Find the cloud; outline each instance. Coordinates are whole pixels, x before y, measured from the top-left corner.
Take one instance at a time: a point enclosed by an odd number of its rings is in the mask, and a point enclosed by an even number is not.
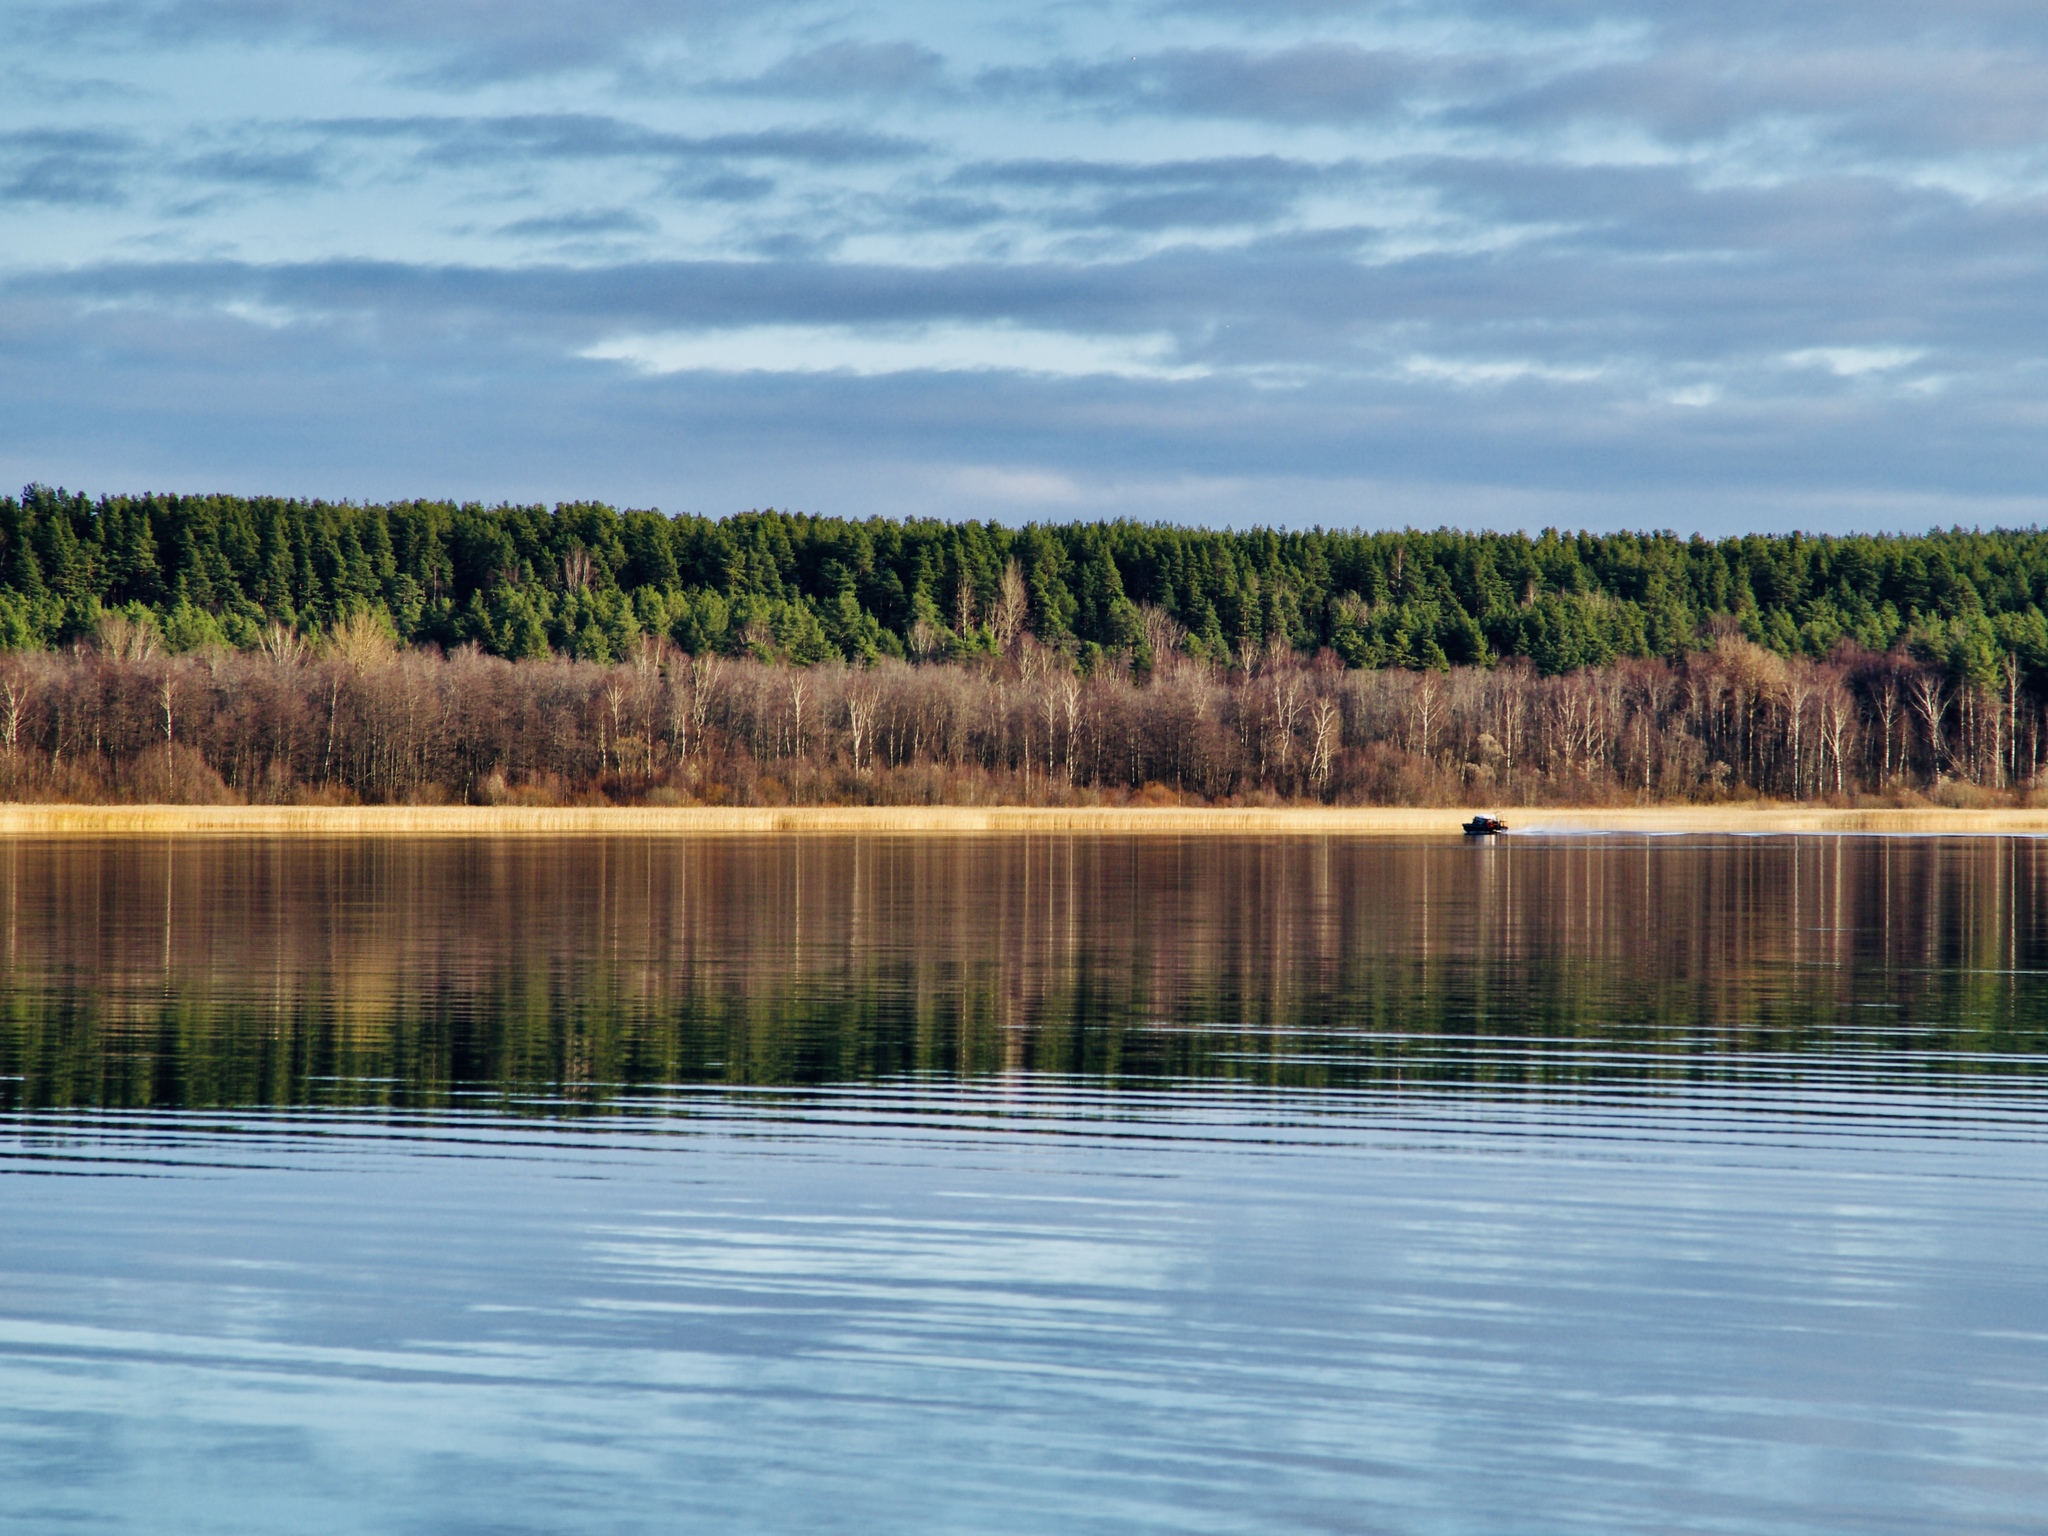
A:
[[[452,167],[485,165],[614,160],[688,166],[723,160],[779,161],[833,167],[902,159],[917,154],[921,146],[903,137],[838,126],[777,128],[696,136],[658,129],[612,115],[587,112],[488,116],[419,116],[335,119],[305,123],[306,131],[338,139],[413,143],[426,161]]]
[[[192,156],[176,164],[174,174],[209,183],[272,189],[307,187],[323,182],[329,174],[325,155],[317,148],[280,149],[240,148],[219,150]]]
[[[486,6],[471,0],[88,0],[84,4],[25,5],[11,23],[16,36],[156,48],[257,40],[329,44],[405,61],[450,83],[510,80],[632,64],[656,43],[697,38],[728,25],[738,16],[757,18],[781,8],[772,0],[640,0],[493,0]]]
[[[647,373],[593,360],[567,367],[482,325],[465,336],[386,336],[353,324],[268,326],[208,311],[71,306],[0,294],[0,412],[11,425],[0,463],[9,475],[107,489],[166,483],[334,495],[604,496],[635,503],[725,511],[766,503],[861,515],[915,509],[1029,516],[1033,476],[1048,500],[1062,480],[1078,489],[1074,510],[1248,523],[1538,522],[1694,526],[1921,526],[1936,520],[2027,522],[2041,515],[2035,453],[1976,408],[1941,400],[1907,407],[1879,398],[1816,410],[1792,403],[1683,410],[1507,390],[1460,394],[1453,423],[1411,385],[1367,379],[1302,400],[1214,377],[1185,380],[1019,373]],[[1011,481],[977,483],[971,471],[991,465]]]
[[[1824,347],[1803,349],[1785,354],[1783,360],[1789,366],[1797,368],[1817,367],[1842,378],[1857,378],[1894,371],[1925,357],[1924,349],[1908,347],[1864,347]]]
[[[1081,486],[1069,475],[1041,469],[982,465],[964,465],[950,471],[945,477],[949,491],[972,503],[987,503],[1052,512],[1053,508],[1069,512],[1088,499]]]
[[[1791,125],[1814,142],[1900,155],[2037,149],[2041,142],[2040,104],[2048,97],[2048,59],[1937,40],[1919,44],[1897,42],[1803,52],[1761,49],[1725,39],[1686,50],[1557,74],[1538,85],[1469,107],[1459,115],[1466,121],[1528,126],[1607,121],[1634,125],[1663,140],[1681,144],[1725,138],[1768,124]]]
[[[891,327],[769,325],[608,338],[582,350],[581,357],[625,363],[644,373],[840,373],[857,376],[909,373],[969,373],[1010,372],[1062,377],[1194,378],[1206,370],[1175,364],[1172,338],[1163,335],[1113,338],[1002,325],[950,323]]]
[[[70,272],[26,275],[0,285],[0,292],[82,304],[191,312],[244,301],[314,317],[354,315],[417,333],[438,325],[460,330],[481,322],[506,335],[565,339],[581,349],[602,334],[759,325],[864,326],[983,323],[1084,334],[1132,336],[1158,331],[1160,319],[1205,293],[1212,305],[1232,275],[1198,261],[1158,265],[1127,263],[1091,269],[1062,265],[965,264],[936,269],[809,260],[781,261],[652,261],[600,266],[434,267],[395,262],[341,261],[271,266],[226,262],[112,263]]]
[[[880,43],[845,40],[790,54],[761,75],[731,88],[745,92],[812,99],[881,94],[898,96],[927,89],[939,82],[944,64],[942,56],[918,44],[904,41]]]
[[[578,210],[556,214],[531,216],[498,226],[497,233],[518,238],[569,239],[651,233],[658,227],[653,220],[642,214],[626,208]]]
[[[1007,93],[1048,93],[1113,111],[1259,120],[1281,123],[1356,123],[1388,115],[1424,77],[1416,59],[1399,53],[1361,48],[1351,43],[1316,41],[1277,51],[1256,52],[1234,47],[1177,48],[1132,55],[1127,60],[988,71],[982,84]]]
[[[18,213],[0,257],[0,409],[11,453],[55,456],[33,475],[91,482],[78,464],[275,470],[272,488],[351,490],[398,471],[467,495],[616,473],[617,494],[682,506],[696,477],[734,499],[884,510],[889,493],[1010,509],[1189,507],[1245,520],[1288,493],[1328,514],[1351,494],[1427,510],[1433,486],[1474,517],[1626,506],[1835,507],[2014,507],[2042,480],[2048,261],[2048,10],[2014,1],[1471,0],[993,6],[938,13],[887,0],[853,11],[708,0],[419,0],[26,0],[0,9],[5,66],[26,81],[112,80],[112,97],[39,87],[0,94],[0,196]]]
[[[16,99],[68,105],[96,101],[103,103],[132,100],[133,88],[104,77],[79,75],[68,71],[60,73],[17,67],[0,74],[0,88]]]
[[[0,133],[0,201],[69,205],[105,205],[123,202],[138,146],[132,135],[104,130],[71,128],[37,128]]]
[[[1550,383],[1582,384],[1600,380],[1604,371],[1596,366],[1563,367],[1530,359],[1450,358],[1418,354],[1401,359],[1399,366],[1405,375],[1464,388],[1495,388],[1526,381]]]
[[[1308,385],[1364,376],[1485,382],[1511,366],[1518,381],[1567,386],[1597,374],[1639,400],[1713,383],[1728,397],[1792,390],[1785,359],[1880,358],[1901,347],[1940,354],[1947,374],[2017,378],[2048,343],[2048,325],[2031,302],[2048,262],[2042,210],[1971,211],[1968,243],[1950,249],[1957,224],[1936,219],[1948,200],[1932,195],[1914,217],[1896,208],[1886,220],[1809,217],[1810,250],[1759,242],[1755,251],[1689,250],[1676,238],[1624,241],[1569,225],[1502,252],[1430,253],[1370,265],[1357,259],[1354,241],[1278,235],[1217,248],[1179,247],[1123,260],[966,260],[936,264],[857,262],[792,249],[770,259],[646,260],[588,265],[421,264],[389,261],[111,263],[18,277],[0,291],[64,303],[194,312],[243,302],[309,318],[349,315],[392,336],[463,335],[478,327],[571,357],[618,340],[769,328],[789,344],[765,354],[793,360],[827,331],[958,327],[1093,340],[1118,358],[1171,336],[1174,350],[1142,353],[1146,369],[1195,371]],[[525,238],[623,231],[632,215],[584,210],[500,227]],[[1895,273],[1908,262],[1930,282],[1901,287]],[[1041,166],[995,168],[1035,186]],[[1796,188],[1777,193],[1790,204],[1823,199]]]
[[[1356,167],[1322,165],[1271,155],[1132,164],[1081,160],[1034,160],[979,163],[961,167],[950,175],[947,184],[1009,194],[1008,208],[1018,208],[1018,193],[1052,205],[1045,217],[1054,227],[1159,230],[1270,225],[1280,220],[1310,191],[1337,192],[1356,183]]]

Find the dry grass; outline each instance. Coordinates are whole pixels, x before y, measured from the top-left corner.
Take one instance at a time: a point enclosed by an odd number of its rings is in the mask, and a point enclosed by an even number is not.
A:
[[[842,834],[1389,835],[1456,835],[1466,811],[1402,808],[1298,809],[931,807],[765,808],[413,807],[0,804],[0,836],[233,835],[345,837],[402,836]],[[1918,807],[1853,809],[1755,804],[1602,809],[1508,808],[1498,813],[1522,832],[1891,833],[2008,835],[2048,833],[2048,808],[1981,810]]]

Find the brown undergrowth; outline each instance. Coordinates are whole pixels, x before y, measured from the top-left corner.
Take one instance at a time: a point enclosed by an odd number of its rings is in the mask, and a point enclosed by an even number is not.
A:
[[[1512,665],[1441,672],[1361,671],[1283,651],[1231,670],[1161,647],[1151,668],[1106,663],[1086,672],[1022,634],[1006,655],[966,663],[789,666],[643,644],[620,666],[398,649],[378,635],[327,646],[153,655],[128,645],[0,656],[0,794],[16,802],[281,806],[714,807],[915,807],[1180,808],[1736,805],[1765,802],[1965,810],[2033,805],[2042,766],[2042,708],[2022,690],[1949,677],[1903,657],[1845,653],[1825,663],[1790,660],[1734,639],[1676,663],[1633,661],[1552,678]]]

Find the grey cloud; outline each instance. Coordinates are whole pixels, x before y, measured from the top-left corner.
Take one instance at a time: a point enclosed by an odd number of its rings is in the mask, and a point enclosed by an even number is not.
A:
[[[717,135],[691,141],[696,153],[744,159],[769,159],[823,165],[841,165],[905,159],[923,152],[925,145],[904,137],[837,128],[804,128]]]
[[[15,68],[0,76],[5,92],[12,97],[66,105],[83,102],[132,99],[136,94],[133,87],[104,78],[48,73],[40,70]]]
[[[1056,219],[1056,223],[1137,231],[1208,228],[1232,228],[1274,223],[1289,211],[1294,199],[1281,189],[1242,188],[1231,191],[1188,189],[1106,199],[1093,209]]]
[[[1892,153],[1933,154],[2039,147],[2048,80],[2048,10],[2028,0],[1964,0],[1932,7],[1915,0],[1817,0],[1793,7],[1771,0],[1472,0],[1451,7],[1313,0],[1272,5],[1241,0],[1189,0],[1174,9],[1235,16],[1250,27],[1299,29],[1320,17],[1441,22],[1461,19],[1475,28],[1499,27],[1498,52],[1482,46],[1417,67],[1464,105],[1453,121],[1513,127],[1607,119],[1637,125],[1677,142],[1711,139],[1760,122],[1797,120],[1829,142]],[[1559,72],[1556,66],[1585,38],[1603,31],[1610,37],[1636,33],[1636,57]],[[1301,114],[1314,114],[1317,96],[1333,96],[1335,107],[1318,120],[1339,120],[1344,97],[1342,64],[1327,64],[1331,84],[1318,91],[1313,70]],[[1232,64],[1219,57],[1208,80],[1190,83],[1189,95],[1228,99],[1237,92]],[[1100,74],[1082,72],[1073,85],[1109,90]],[[1249,109],[1241,114],[1287,120],[1285,115]],[[1265,93],[1247,82],[1254,109]],[[1401,61],[1388,60],[1398,84]],[[1154,84],[1150,95],[1174,97]]]
[[[1003,203],[990,199],[955,195],[948,193],[922,193],[892,200],[887,209],[887,217],[897,228],[961,231],[987,226],[1012,216],[1013,211]]]
[[[1896,0],[1482,0],[1349,6],[1274,1],[1238,11],[1243,47],[1172,47],[1215,37],[1155,8],[1121,25],[1138,54],[1058,63],[1055,26],[1032,35],[978,97],[948,86],[945,63],[915,43],[840,43],[798,51],[746,88],[748,122],[772,96],[815,101],[771,131],[728,132],[689,100],[678,133],[636,122],[615,89],[511,97],[588,109],[456,116],[442,95],[410,117],[172,126],[172,109],[134,137],[102,130],[87,106],[31,110],[71,124],[0,136],[0,196],[131,207],[117,237],[82,237],[46,270],[0,279],[0,410],[11,442],[63,452],[23,475],[79,480],[71,459],[156,465],[265,462],[296,490],[327,472],[439,484],[463,442],[464,494],[491,494],[512,471],[585,493],[593,463],[673,476],[651,499],[678,505],[713,471],[734,488],[802,469],[821,506],[877,494],[886,461],[1044,464],[1065,474],[1380,475],[1428,486],[1466,478],[1553,491],[1923,487],[1934,497],[2039,486],[2048,206],[1983,190],[1989,157],[2037,158],[2048,91],[2048,7],[1963,0],[1938,8]],[[392,67],[511,74],[651,58],[738,10],[606,0],[585,8],[378,0],[90,0],[61,8],[72,35],[108,52],[143,37],[345,43]],[[1217,370],[1187,379],[641,377],[578,354],[622,334],[769,324],[911,327],[925,322],[1024,325],[1094,338],[1163,337],[1171,359]],[[529,242],[507,266],[329,260],[338,237],[276,220],[287,264],[107,262],[106,253],[192,239],[161,213],[177,191],[256,197],[346,175],[358,187],[396,169],[445,193],[476,232]],[[1452,128],[1461,153],[1387,160],[1391,138],[1358,133],[1358,163],[1316,164],[1281,153],[1296,125],[1381,125],[1414,117]],[[631,206],[649,193],[731,205],[695,222],[726,260],[621,262],[604,249],[654,227]],[[1441,24],[1473,51],[1421,59],[1309,36],[1338,13]],[[922,143],[864,129],[873,97],[919,93],[945,103]],[[1614,124],[1700,149],[1662,164],[1590,164]],[[1857,346],[1919,358],[1855,379],[1786,357]],[[988,160],[989,146],[1062,144],[1092,114],[1084,158]],[[1565,70],[1594,37],[1625,37],[1634,59]],[[1247,153],[1159,163],[1160,143],[1243,146]],[[1694,380],[1722,388],[1720,404],[1691,414],[1667,401]],[[21,6],[0,9],[0,52],[25,35]],[[561,202],[502,201],[504,189],[566,186]],[[910,251],[900,266],[832,258],[875,247]],[[1299,229],[1308,200],[1339,228]],[[905,12],[878,37],[919,36]]]
[[[174,174],[212,183],[267,189],[313,186],[327,179],[328,171],[324,155],[315,149],[266,149],[246,148],[218,150],[190,157],[177,164]]]
[[[576,211],[553,215],[527,217],[498,227],[496,233],[521,238],[568,239],[613,235],[650,233],[658,227],[648,216],[625,209],[614,208]]]
[[[1259,239],[1226,250],[1174,250],[1127,262],[964,263],[923,269],[822,260],[800,235],[764,260],[629,263],[604,267],[421,267],[390,263],[111,265],[15,279],[18,297],[180,309],[251,301],[288,314],[353,316],[394,336],[486,332],[572,350],[603,334],[756,324],[899,324],[947,320],[1014,323],[1093,335],[1174,334],[1186,354],[1236,366],[1297,366],[1345,374],[1405,352],[1602,366],[1619,358],[1650,374],[1815,346],[1906,343],[1936,349],[1975,370],[2026,367],[2048,342],[2048,318],[2032,300],[2048,262],[2048,211],[1983,210],[1937,222],[1938,204],[1857,210],[1864,191],[1853,185],[1789,190],[1756,220],[1817,220],[1825,245],[1799,257],[1768,247],[1731,259],[1726,251],[1632,250],[1581,235],[1506,253],[1425,256],[1368,267],[1351,256],[1355,231]],[[1597,188],[1589,200],[1623,201],[1615,188]]]
[[[1078,187],[1126,189],[1130,190],[1203,186],[1306,186],[1352,172],[1352,166],[1332,168],[1276,155],[1257,155],[1160,162],[1124,162],[1067,159],[978,162],[961,167],[949,179],[958,184],[1027,186],[1060,190]]]
[[[608,334],[758,324],[899,324],[950,320],[1021,323],[1096,334],[1141,333],[1184,326],[1192,318],[1287,309],[1297,302],[1259,264],[1192,256],[1108,265],[973,263],[929,270],[820,260],[798,239],[770,260],[629,263],[602,267],[424,267],[372,262],[326,262],[276,267],[223,263],[124,264],[20,277],[0,286],[0,294],[22,301],[111,305],[146,312],[197,313],[248,303],[304,317],[309,328],[341,323],[409,346],[426,337],[492,336],[556,350],[578,348]],[[1340,267],[1333,261],[1318,275],[1335,281]]]
[[[1041,193],[1057,201],[1045,220],[1055,227],[1151,231],[1267,225],[1280,221],[1309,189],[1337,187],[1356,180],[1355,166],[1328,167],[1269,155],[1154,163],[1048,160],[979,163],[960,168],[948,180],[954,185]]]
[[[2044,138],[2043,107],[2048,101],[2048,58],[1983,50],[1894,46],[1781,54],[1754,49],[1700,48],[1565,74],[1532,89],[1505,95],[1460,113],[1464,120],[1514,126],[1608,119],[1638,124],[1667,139],[1680,142],[1721,137],[1753,122],[1790,119],[1806,123],[1825,140],[1898,152],[1947,154],[1962,151],[2038,147]]]
[[[425,116],[327,120],[306,125],[311,131],[336,138],[415,142],[427,159],[450,166],[544,160],[636,160],[688,166],[721,160],[774,160],[832,166],[901,159],[918,153],[923,146],[900,137],[835,127],[807,127],[700,136],[691,136],[650,129],[622,118],[599,114],[563,113],[487,117]]]
[[[0,412],[16,429],[2,453],[9,474],[117,491],[145,480],[331,496],[442,494],[523,499],[589,496],[722,512],[772,502],[843,514],[902,513],[905,466],[927,473],[954,515],[973,506],[943,480],[947,464],[1025,464],[1092,482],[1216,475],[1235,489],[1177,512],[1169,500],[1141,514],[1265,524],[1304,520],[1302,490],[1318,481],[1355,486],[1342,503],[1317,496],[1313,514],[1326,524],[1500,522],[1498,487],[1549,503],[1543,520],[1736,529],[1785,506],[1828,504],[1836,527],[1899,526],[1898,518],[1975,520],[1971,507],[2039,506],[2034,434],[1962,403],[1788,406],[1717,416],[1522,395],[1464,400],[1453,419],[1409,390],[1368,382],[1309,398],[1229,384],[966,376],[846,379],[751,376],[636,378],[596,365],[562,367],[479,334],[475,344],[450,354],[438,336],[392,348],[344,328],[309,336],[204,316],[163,318],[105,309],[80,320],[10,294],[0,298]],[[111,351],[129,362],[111,377],[85,360]],[[1395,510],[1372,496],[1371,484],[1407,488]]]
[[[734,87],[744,91],[809,98],[882,94],[897,95],[923,90],[939,81],[944,61],[937,53],[911,42],[873,43],[842,41],[790,55],[757,78]]]
[[[1781,51],[1794,52],[1850,40],[1923,38],[1933,40],[1974,37],[2007,45],[2048,44],[2048,17],[2030,0],[1948,0],[1936,7],[1915,0],[1809,0],[1790,6],[1779,0],[1620,0],[1540,0],[1523,10],[1515,0],[1486,0],[1474,9],[1482,14],[1517,15],[1581,26],[1615,20],[1636,21],[1671,44],[1711,38],[1747,37],[1776,43]]]
[[[1293,123],[1355,123],[1386,115],[1425,78],[1424,68],[1410,56],[1337,42],[1311,42],[1271,53],[1224,47],[1161,50],[1121,61],[991,71],[982,78],[988,88],[1015,93],[1049,92],[1070,100],[1095,103],[1113,110]]]
[[[772,178],[729,171],[697,179],[677,179],[669,184],[667,191],[674,196],[716,203],[741,204],[761,201],[773,193],[777,184]]]
[[[1501,24],[1513,28],[1566,30],[1608,25],[1678,38],[1768,34],[1786,43],[1851,35],[1977,34],[2011,43],[2048,41],[2048,18],[2032,0],[1947,0],[1937,8],[1916,0],[1805,0],[1790,6],[1783,0],[1463,0],[1447,5],[1425,0],[1168,0],[1163,8],[1170,12],[1229,17],[1247,25],[1263,25],[1274,18],[1444,22],[1450,20]]]
[[[177,196],[198,187],[272,191],[313,186],[329,179],[325,148],[279,141],[292,137],[266,129],[203,135],[214,147],[182,151],[152,144],[132,133],[89,129],[47,127],[0,134],[0,199],[79,205],[116,205],[129,202],[146,189],[171,192],[173,208],[196,206],[190,198]]]
[[[131,135],[91,129],[39,128],[0,133],[0,200],[65,205],[115,204],[124,201],[140,145]]]
[[[1944,193],[1850,176],[1765,187],[1698,187],[1678,168],[1563,167],[1535,162],[1437,159],[1398,166],[1410,186],[1481,229],[1533,226],[1512,248],[1361,262],[1373,232],[1358,228],[1270,234],[1216,250],[1172,249],[1137,260],[981,262],[899,267],[825,260],[833,239],[816,224],[746,233],[754,259],[513,269],[325,261],[282,266],[109,264],[15,279],[17,296],[177,310],[250,302],[310,318],[343,314],[388,336],[501,334],[561,353],[622,332],[776,323],[859,324],[953,320],[1015,323],[1097,335],[1172,334],[1186,357],[1234,367],[1295,367],[1334,378],[1407,353],[1603,368],[1619,360],[1643,379],[1819,346],[1913,345],[1970,378],[2030,367],[2048,342],[2048,320],[2035,299],[2048,265],[2048,208],[1968,203]],[[1066,200],[1038,219],[1041,228],[1153,229],[1255,221],[1272,211],[1266,188],[1308,185],[1323,169],[1255,158],[1148,167],[1028,161],[975,167],[961,181],[994,192],[1051,188]],[[1019,216],[998,197],[907,198],[896,217],[959,229]]]
[[[569,6],[553,0],[408,0],[90,0],[86,3],[27,7],[13,19],[14,33],[104,44],[109,41],[151,46],[274,37],[337,44],[410,61],[450,81],[507,79],[629,63],[650,41],[698,36],[739,16],[756,18],[764,11],[760,0],[742,7],[733,0],[581,0]]]
[[[1953,195],[1849,174],[1784,181],[1771,186],[1699,185],[1692,169],[1680,166],[1570,166],[1538,160],[1473,159],[1418,159],[1399,168],[1413,186],[1481,226],[1524,226],[1536,231],[1518,249],[1536,246],[1574,250],[1591,258],[1612,260],[1650,254],[1706,260],[1731,255],[1767,256],[1778,262],[1823,259],[1877,250],[1922,225],[1948,226],[1961,212]]]

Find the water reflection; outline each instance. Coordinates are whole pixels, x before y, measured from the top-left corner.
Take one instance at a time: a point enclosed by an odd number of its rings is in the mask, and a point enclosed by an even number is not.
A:
[[[1513,839],[1495,848],[1426,841],[1057,839],[20,843],[1,848],[0,1471],[9,1528],[221,1533],[715,1532],[1571,1532],[1778,1536],[2032,1531],[2048,1503],[2039,1274],[2048,1250],[2041,845],[2026,841]]]
[[[1311,1089],[1398,1083],[1537,1085],[1630,1078],[1710,1080],[1772,1054],[1783,1072],[1820,1060],[1887,1078],[2014,1070],[2048,1042],[2048,930],[2041,921],[2048,848],[2028,839],[1513,839],[1479,848],[1441,840],[1048,838],[381,841],[17,841],[0,850],[0,1102],[10,1107],[540,1103],[557,1112],[629,1104],[648,1085],[790,1085],[1034,1071],[1135,1086],[1191,1077]]]

